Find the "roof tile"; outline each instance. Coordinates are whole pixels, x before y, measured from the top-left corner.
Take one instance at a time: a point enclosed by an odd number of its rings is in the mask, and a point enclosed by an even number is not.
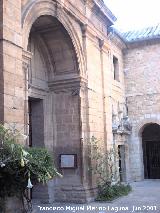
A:
[[[131,42],[141,40],[147,39],[151,39],[156,37],[157,39],[157,37],[160,38],[160,24],[158,24],[158,25],[150,27],[149,27],[139,30],[130,31],[122,33],[121,35],[126,41]]]

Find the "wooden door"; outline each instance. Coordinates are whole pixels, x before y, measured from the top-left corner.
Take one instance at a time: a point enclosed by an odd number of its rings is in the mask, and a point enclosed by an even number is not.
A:
[[[151,179],[160,179],[160,141],[148,141],[150,142],[146,142],[146,146],[147,168],[148,178]]]

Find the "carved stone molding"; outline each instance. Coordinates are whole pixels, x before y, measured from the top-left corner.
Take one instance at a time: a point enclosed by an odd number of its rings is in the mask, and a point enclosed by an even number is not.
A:
[[[85,87],[86,83],[84,78],[77,76],[74,76],[69,78],[57,79],[55,78],[52,82],[48,82],[49,89],[50,91],[54,91],[55,93],[66,92],[70,91],[71,92],[73,96],[79,94],[80,90],[81,87]]]
[[[24,63],[29,64],[32,57],[32,53],[28,51],[23,50],[22,54],[23,60]]]
[[[112,130],[113,134],[126,135],[130,135],[132,130],[132,125],[128,116],[126,116],[121,119],[117,121],[115,120],[112,125]]]

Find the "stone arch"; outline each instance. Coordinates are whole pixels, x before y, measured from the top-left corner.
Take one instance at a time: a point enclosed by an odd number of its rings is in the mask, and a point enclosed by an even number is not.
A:
[[[39,0],[37,1],[32,1],[27,4],[24,9],[22,13],[22,46],[25,51],[27,50],[28,41],[30,32],[31,29],[33,24],[40,16],[47,15],[57,18],[67,31],[72,41],[75,51],[77,58],[78,66],[80,75],[85,73],[85,59],[81,45],[78,35],[75,29],[74,28],[72,23],[69,18],[67,13],[65,11],[60,4],[60,3],[48,0]]]
[[[130,145],[130,161],[132,165],[131,172],[131,176],[132,176],[133,180],[143,180],[144,178],[144,171],[143,154],[142,137],[142,133],[145,127],[150,124],[156,123],[160,125],[160,120],[155,115],[149,114],[147,115],[143,115],[136,125],[133,125],[133,126]],[[134,172],[134,175],[132,175],[133,174]],[[136,158],[136,162],[135,160]]]
[[[50,73],[54,73],[54,67],[51,60],[49,51],[48,50],[46,47],[46,46],[43,39],[42,39],[40,35],[39,34],[38,41],[40,47],[39,47],[41,54],[42,52],[43,58],[44,58],[46,63],[45,63],[49,73],[48,73],[50,76]]]
[[[144,161],[143,159],[144,153],[142,139],[142,133],[145,128],[146,127],[151,124],[156,124],[160,125],[160,121],[156,116],[148,115],[148,118],[145,117],[147,116],[143,116],[143,120],[142,118],[134,129],[133,141],[134,140],[136,141],[137,149],[139,151],[134,150],[134,153],[132,153],[133,156],[137,155],[138,162],[139,167],[135,171],[137,175],[137,180],[141,180],[144,179],[145,175],[144,172],[145,170],[144,165]],[[134,165],[134,161],[133,159],[133,163]],[[135,166],[136,168],[136,165]]]
[[[139,138],[141,138],[142,134],[143,131],[146,126],[150,124],[156,123],[160,125],[160,120],[157,118],[144,118],[137,126],[135,130],[136,134],[137,133]]]
[[[160,177],[160,125],[152,122],[153,123],[147,123],[144,127],[142,131],[141,141],[142,141],[143,156],[144,172],[144,178],[151,179],[159,179]]]

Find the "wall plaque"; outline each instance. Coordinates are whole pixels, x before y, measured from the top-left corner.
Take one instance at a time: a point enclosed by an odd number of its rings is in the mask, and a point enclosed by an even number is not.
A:
[[[75,154],[60,154],[60,168],[65,169],[72,169],[77,168],[77,155]]]

